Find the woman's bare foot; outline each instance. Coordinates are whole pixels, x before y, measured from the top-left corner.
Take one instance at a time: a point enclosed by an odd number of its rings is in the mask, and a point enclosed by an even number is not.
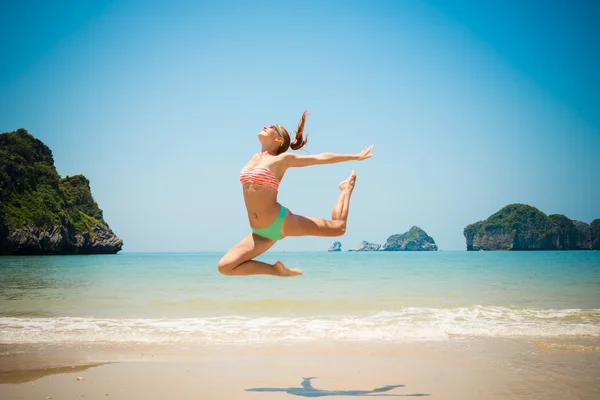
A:
[[[343,191],[343,190],[347,190],[352,191],[354,188],[356,178],[356,174],[353,170],[350,175],[346,180],[342,181],[339,185],[339,189]]]
[[[277,261],[274,266],[277,272],[278,272],[277,276],[288,277],[302,275],[302,272],[298,269],[288,269],[281,261]]]

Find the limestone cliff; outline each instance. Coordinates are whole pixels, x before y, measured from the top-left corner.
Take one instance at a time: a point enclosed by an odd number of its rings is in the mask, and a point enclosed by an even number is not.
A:
[[[563,215],[553,214],[548,216],[536,208],[525,204],[509,204],[486,219],[466,226],[463,232],[466,240],[467,250],[581,250],[598,249],[598,240],[594,243],[598,231],[594,224],[597,220],[593,222],[591,226],[583,222],[571,220]]]
[[[103,218],[102,212],[92,197],[88,179],[81,175],[61,179],[55,168],[52,152],[46,145],[23,129],[0,134],[0,255],[55,254],[114,254],[121,250],[123,241],[116,236]]]
[[[590,226],[591,234],[591,245],[592,249],[596,250],[600,250],[600,219],[595,219],[595,220],[591,222]]]
[[[420,228],[416,226],[412,226],[409,231],[402,234],[396,234],[389,237],[384,245],[378,250],[383,251],[437,251],[438,249],[433,238]]]
[[[339,241],[337,241],[333,243],[328,250],[329,251],[341,251],[342,245]]]
[[[353,248],[348,250],[349,251],[378,251],[381,246],[378,244],[370,243],[366,241],[362,241],[359,245]]]

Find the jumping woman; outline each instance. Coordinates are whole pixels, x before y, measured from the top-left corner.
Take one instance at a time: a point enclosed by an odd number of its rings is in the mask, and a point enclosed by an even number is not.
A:
[[[276,242],[287,236],[316,236],[329,237],[340,236],[345,233],[351,195],[355,185],[356,175],[353,170],[348,178],[339,184],[340,194],[332,211],[331,220],[301,216],[293,213],[278,203],[277,198],[279,184],[288,168],[353,161],[360,161],[370,158],[373,146],[369,146],[357,154],[349,155],[326,153],[315,155],[300,155],[286,152],[290,146],[294,151],[301,148],[308,142],[303,137],[305,121],[308,113],[304,111],[295,134],[295,141],[291,143],[290,136],[285,128],[279,125],[265,126],[258,136],[261,147],[261,152],[253,156],[241,171],[240,180],[243,186],[244,199],[252,232],[226,253],[218,263],[219,272],[225,275],[252,275],[265,274],[277,276],[296,276],[303,273],[299,270],[286,268],[281,261],[270,264],[253,259],[270,249]]]

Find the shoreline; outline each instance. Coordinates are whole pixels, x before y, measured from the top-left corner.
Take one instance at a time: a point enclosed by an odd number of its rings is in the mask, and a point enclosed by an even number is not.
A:
[[[300,397],[411,396],[425,396],[441,399],[591,399],[600,396],[600,341],[596,338],[545,339],[541,338],[517,339],[453,339],[441,342],[303,342],[251,345],[204,345],[200,346],[141,344],[120,345],[96,343],[77,345],[0,345],[0,397],[4,399],[38,398],[69,399],[108,397],[122,399],[140,398],[251,399],[289,399],[291,395]]]

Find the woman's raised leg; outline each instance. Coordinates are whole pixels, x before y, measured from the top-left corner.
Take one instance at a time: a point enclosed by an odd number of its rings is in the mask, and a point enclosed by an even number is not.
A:
[[[319,236],[328,237],[341,236],[345,233],[351,195],[354,189],[356,178],[356,174],[353,170],[351,174],[347,179],[340,183],[339,187],[341,192],[332,211],[332,219],[328,220],[320,218],[307,217],[291,213],[287,215],[283,223],[282,232],[282,236]]]
[[[225,275],[234,275],[241,276],[265,274],[277,276],[294,276],[302,274],[300,270],[286,268],[282,262],[278,261],[274,264],[270,264],[258,261],[252,259],[269,250],[276,242],[252,233],[243,239],[224,255],[218,263],[219,272]]]

